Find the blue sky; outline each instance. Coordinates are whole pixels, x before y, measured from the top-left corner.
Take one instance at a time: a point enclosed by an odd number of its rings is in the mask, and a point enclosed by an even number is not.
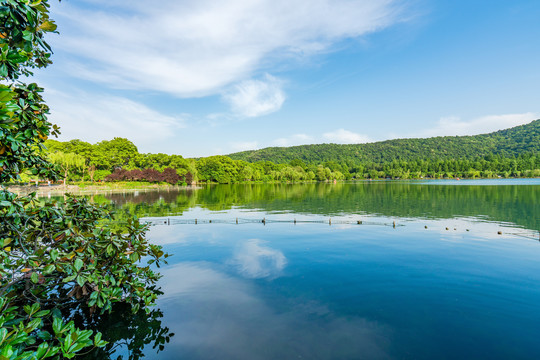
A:
[[[524,124],[540,117],[540,2],[536,0],[459,0],[447,1],[425,0],[221,0],[163,0],[156,3],[140,0],[65,0],[51,3],[51,16],[58,23],[60,35],[49,35],[48,40],[54,49],[53,65],[36,73],[36,81],[46,88],[45,98],[51,107],[51,121],[61,126],[63,141],[78,138],[92,143],[117,137],[127,137],[143,152],[179,154],[190,158],[266,147],[319,143],[362,143],[396,138],[479,134]]]

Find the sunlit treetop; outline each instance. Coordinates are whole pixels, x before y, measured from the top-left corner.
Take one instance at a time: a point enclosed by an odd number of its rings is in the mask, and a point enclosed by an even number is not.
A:
[[[44,39],[46,33],[56,31],[56,25],[49,18],[49,6],[45,0],[0,0],[0,155],[0,183],[21,179],[19,173],[26,169],[31,169],[33,174],[49,178],[55,176],[51,166],[41,155],[42,143],[51,135],[58,135],[58,127],[50,123],[47,119],[49,108],[43,101],[41,94],[43,90],[35,84],[24,84],[20,77],[32,75],[32,68],[46,67],[50,62],[52,51]]]
[[[30,1],[0,0],[0,47],[1,51],[0,66],[0,76],[2,80],[13,80],[17,79],[22,75],[33,75],[30,69],[44,67],[51,63],[50,59],[52,52],[51,48],[44,39],[45,32],[56,32],[56,26],[53,21],[49,19],[49,6],[46,1],[38,0]]]

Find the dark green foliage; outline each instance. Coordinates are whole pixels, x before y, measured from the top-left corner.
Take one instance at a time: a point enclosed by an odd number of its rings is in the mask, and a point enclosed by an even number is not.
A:
[[[133,217],[125,218],[125,226],[112,229],[101,222],[105,219],[111,218],[111,214],[83,199],[69,198],[64,202],[39,201],[33,194],[22,198],[2,188],[0,192],[0,359],[5,360],[72,358],[88,347],[104,347],[107,343],[100,333],[84,327],[86,323],[76,325],[72,318],[78,315],[91,319],[94,314],[102,314],[112,310],[112,304],[120,302],[127,303],[135,314],[140,308],[148,314],[157,297],[155,285],[160,276],[149,267],[165,256],[160,247],[148,243],[145,237],[146,227]],[[58,134],[58,128],[47,120],[48,109],[41,96],[42,89],[35,84],[24,84],[19,79],[30,74],[32,68],[45,66],[50,63],[51,48],[43,41],[44,33],[53,31],[57,28],[48,16],[47,0],[0,0],[0,183],[18,180],[20,171],[28,170],[41,178],[54,179],[58,175],[43,155],[43,143],[49,136]],[[125,141],[114,139],[109,147],[112,160],[124,163],[138,150]],[[66,154],[73,154],[85,146],[81,143],[72,145],[78,148]],[[84,159],[80,158],[79,165],[84,164]]]
[[[89,204],[85,199],[70,198],[64,203],[39,201],[32,195],[20,198],[4,190],[0,195],[0,280],[0,331],[7,335],[0,343],[0,354],[11,353],[6,359],[17,359],[24,354],[35,351],[42,344],[53,352],[45,357],[51,356],[57,353],[69,358],[85,347],[106,345],[99,334],[77,328],[70,320],[76,313],[85,316],[110,311],[114,302],[128,303],[136,311],[141,308],[148,312],[156,297],[155,285],[159,277],[147,264],[136,265],[144,257],[148,257],[150,263],[157,263],[164,254],[159,246],[149,244],[145,237],[147,226],[130,217],[124,222],[128,225],[121,230],[114,231],[99,223],[112,216],[106,211]],[[21,315],[28,312],[27,308],[33,308],[39,319]],[[70,309],[66,316],[62,316],[61,309]]]
[[[394,179],[451,178],[540,177],[540,119],[529,124],[489,134],[475,136],[393,140],[370,144],[348,145],[327,144],[299,146],[287,148],[270,148],[254,151],[238,153],[227,156],[213,156],[197,159],[185,159],[178,155],[131,153],[129,163],[120,170],[121,164],[116,164],[117,170],[110,180],[140,180],[143,169],[154,169],[155,180],[145,177],[149,181],[163,181],[157,174],[167,168],[174,169],[182,181],[189,184],[195,181],[223,183],[232,183],[250,181],[312,181],[389,178]],[[54,151],[85,153],[90,164],[98,156],[100,144],[85,146],[78,139],[63,143],[48,141],[47,146]],[[96,164],[97,172],[110,167]],[[122,143],[130,143],[125,138]]]
[[[528,124],[487,134],[472,136],[440,137],[421,139],[400,139],[371,143],[351,145],[327,144],[294,146],[290,147],[274,147],[230,154],[229,157],[235,160],[242,160],[250,162],[269,161],[276,163],[288,163],[299,160],[309,164],[321,164],[325,162],[349,163],[354,164],[370,162],[377,163],[383,163],[398,160],[410,161],[419,159],[430,160],[472,159],[490,156],[515,157],[525,153],[533,153],[538,154],[540,150],[540,120],[536,120]]]
[[[144,357],[143,349],[149,344],[158,353],[163,350],[165,346],[175,334],[170,332],[168,327],[163,326],[161,319],[164,315],[160,310],[154,309],[150,313],[140,310],[134,314],[129,304],[123,303],[114,303],[112,312],[103,314],[90,319],[85,316],[80,316],[75,319],[75,324],[88,324],[90,328],[103,334],[103,338],[108,339],[109,343],[101,348],[96,348],[87,355],[78,357],[78,359],[89,360],[118,359],[118,354],[114,354],[120,347],[128,351],[129,355],[126,360],[136,360]],[[158,291],[157,295],[162,295]]]

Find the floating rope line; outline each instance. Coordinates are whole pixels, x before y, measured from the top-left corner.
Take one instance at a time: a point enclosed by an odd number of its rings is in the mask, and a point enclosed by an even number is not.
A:
[[[527,233],[507,232],[507,234],[508,234],[525,238],[533,240],[537,240],[540,241],[540,230],[538,236],[539,237],[535,237],[531,234]]]
[[[247,224],[253,224],[257,223],[265,225],[275,223],[307,224],[318,224],[339,225],[364,225],[387,226],[393,227],[404,226],[403,224],[396,224],[396,222],[389,223],[387,222],[378,222],[358,220],[336,220],[331,218],[327,219],[315,220],[282,219],[269,219],[265,218],[261,219],[246,218],[224,219],[190,219],[168,218],[157,218],[147,219],[143,218],[140,220],[152,226],[165,225],[186,225],[191,224],[195,225],[204,224],[234,224],[238,225]]]
[[[141,222],[147,223],[151,226],[169,225],[193,225],[216,224],[230,224],[234,225],[251,224],[261,224],[263,225],[275,223],[306,224],[317,224],[338,225],[359,225],[397,227],[402,227],[406,225],[394,222],[380,222],[360,220],[337,220],[330,218],[326,219],[312,220],[284,219],[272,219],[264,218],[260,219],[248,218],[220,219],[189,219],[170,217],[164,218],[140,218]],[[540,231],[538,238],[531,234],[515,232],[504,232],[504,234],[517,236],[533,240],[540,241]],[[503,235],[503,231],[497,231],[497,234]],[[444,228],[449,231],[449,227]],[[428,229],[427,225],[423,228]]]

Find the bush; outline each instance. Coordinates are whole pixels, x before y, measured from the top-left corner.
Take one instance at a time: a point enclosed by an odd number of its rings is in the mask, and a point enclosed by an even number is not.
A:
[[[155,285],[160,276],[148,266],[166,256],[159,246],[149,244],[144,236],[148,228],[135,218],[128,218],[126,226],[117,224],[112,228],[103,223],[103,219],[111,219],[112,215],[104,209],[89,204],[87,200],[69,197],[65,203],[38,200],[34,194],[22,198],[2,188],[0,192],[0,359],[17,360],[21,359],[72,358],[85,348],[107,346],[101,334],[85,327],[89,322],[76,323],[71,319],[79,314],[88,318],[111,311],[113,303],[126,303],[136,314],[140,308],[148,314],[157,297]],[[59,134],[58,127],[47,120],[48,109],[42,98],[43,89],[34,84],[25,84],[18,79],[32,74],[31,68],[48,66],[52,52],[44,39],[44,33],[55,31],[56,26],[49,18],[47,1],[10,0],[2,2],[0,14],[2,55],[0,62],[0,184],[20,180],[19,173],[27,171],[38,178],[56,180],[60,174],[43,156],[44,142],[49,136]],[[142,257],[148,259],[148,263],[140,264]]]
[[[145,264],[137,265],[144,256],[148,259],[148,264],[159,264],[160,259],[167,256],[159,246],[148,243],[145,236],[148,226],[142,224],[135,218],[128,219],[127,225],[120,230],[111,230],[101,220],[113,218],[106,210],[89,204],[87,200],[69,197],[65,203],[38,201],[34,195],[20,197],[3,190],[0,194],[0,235],[0,332],[4,338],[0,345],[0,354],[8,353],[23,357],[36,352],[51,356],[57,353],[69,357],[85,347],[106,345],[100,334],[77,328],[72,321],[66,321],[77,313],[89,315],[110,311],[113,303],[122,302],[130,304],[135,313],[140,307],[149,312],[157,297],[155,285],[160,276]],[[64,317],[61,310],[67,307],[73,310]]]
[[[104,181],[134,181],[161,182],[166,182],[172,185],[177,184],[181,179],[174,169],[170,168],[165,168],[162,173],[154,169],[147,169],[141,170],[137,169],[131,170],[117,169],[111,174],[106,177]]]

